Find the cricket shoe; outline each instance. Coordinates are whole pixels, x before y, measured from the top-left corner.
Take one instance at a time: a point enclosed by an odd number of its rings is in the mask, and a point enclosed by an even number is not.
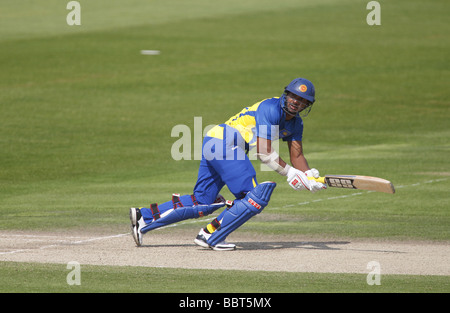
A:
[[[194,241],[194,243],[202,247],[206,248],[210,248],[216,251],[228,251],[237,249],[235,244],[228,243],[225,241],[223,241],[219,243],[214,246],[210,246],[207,242],[211,235],[211,234],[206,233],[203,228],[202,228]]]
[[[143,234],[141,233],[141,229],[146,226],[146,224],[142,215],[139,208],[130,208],[130,212],[131,230],[132,235],[138,247],[142,245],[143,241]]]
[[[206,233],[203,228],[202,228],[197,236],[194,241],[194,243],[200,246],[205,248],[209,248],[207,241],[211,235],[211,234]]]

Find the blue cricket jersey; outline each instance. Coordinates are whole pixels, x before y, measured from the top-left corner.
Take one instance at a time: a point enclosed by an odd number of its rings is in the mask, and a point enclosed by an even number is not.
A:
[[[228,126],[238,131],[250,149],[256,146],[256,141],[257,137],[273,140],[276,140],[281,138],[285,141],[301,141],[303,132],[303,122],[301,118],[298,114],[290,120],[286,122],[286,114],[282,109],[280,97],[274,97],[259,102],[249,107],[244,108],[241,112],[233,116],[223,124],[217,125],[208,132],[207,136],[220,139],[223,139],[224,127]]]

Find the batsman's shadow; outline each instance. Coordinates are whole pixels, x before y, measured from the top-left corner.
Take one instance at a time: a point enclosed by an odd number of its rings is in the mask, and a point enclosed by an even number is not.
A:
[[[168,244],[144,244],[138,247],[139,248],[180,248],[196,246],[195,244],[172,244],[166,243]]]
[[[249,250],[272,250],[294,248],[304,249],[319,250],[341,250],[340,246],[347,245],[352,242],[346,241],[306,241],[302,242],[294,241],[279,241],[275,242],[271,241],[269,242],[239,242],[237,245],[238,249]]]
[[[294,241],[271,241],[269,242],[236,242],[237,250],[272,250],[292,248],[306,249],[321,250],[341,250],[341,248],[335,246],[351,244],[349,241],[334,241],[320,242],[306,241],[302,242]],[[145,244],[139,247],[142,248],[180,248],[196,246],[197,245],[189,243],[183,244],[185,243],[176,244],[174,243],[168,244],[161,243],[163,244]]]

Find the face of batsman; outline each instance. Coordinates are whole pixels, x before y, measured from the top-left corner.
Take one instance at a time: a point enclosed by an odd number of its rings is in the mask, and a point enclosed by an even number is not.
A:
[[[295,115],[298,113],[302,112],[301,116],[304,117],[308,114],[311,109],[311,107],[313,103],[301,97],[290,92],[286,92],[286,95],[284,108],[286,112],[287,113],[291,115]]]
[[[288,115],[292,117],[301,112],[300,116],[303,117],[307,116],[311,109],[312,105],[315,101],[315,88],[311,81],[307,79],[303,78],[296,78],[289,83],[285,88],[284,93],[282,99],[282,108]]]

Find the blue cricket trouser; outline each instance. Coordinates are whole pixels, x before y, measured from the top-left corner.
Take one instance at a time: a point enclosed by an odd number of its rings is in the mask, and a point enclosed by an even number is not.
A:
[[[221,189],[226,185],[236,199],[241,199],[257,185],[256,174],[254,167],[246,154],[246,145],[239,133],[230,127],[226,126],[224,132],[224,139],[205,137],[203,142],[202,151],[202,157],[199,168],[197,181],[194,188],[193,197],[189,195],[180,196],[179,200],[183,206],[190,206],[195,205],[194,201],[199,204],[210,204],[215,201]],[[149,208],[142,208],[141,212],[147,224],[152,221],[154,217],[154,212]],[[174,208],[173,200],[158,205],[158,214],[162,214],[168,210]]]
[[[202,157],[199,168],[197,182],[194,188],[194,195],[200,203],[208,204],[213,202],[222,188],[226,185],[236,199],[241,199],[251,190],[257,185],[256,174],[254,167],[245,152],[245,144],[239,133],[224,131],[228,136],[228,138],[221,139],[209,137],[205,137],[203,142]]]

